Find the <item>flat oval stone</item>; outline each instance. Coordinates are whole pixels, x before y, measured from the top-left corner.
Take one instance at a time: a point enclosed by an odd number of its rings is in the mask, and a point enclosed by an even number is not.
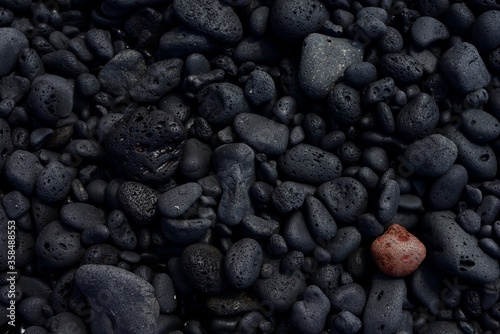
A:
[[[175,0],[173,3],[173,9],[178,18],[188,26],[222,42],[230,44],[238,42],[242,38],[243,30],[241,22],[239,18],[232,8],[217,0],[203,0],[199,1],[195,0]]]
[[[325,205],[332,215],[336,222],[343,224],[347,224],[352,222],[365,212],[368,202],[368,194],[366,188],[357,180],[351,177],[341,177],[332,181],[324,183],[318,187],[316,195]]]
[[[360,315],[365,307],[367,297],[364,288],[360,285],[356,283],[352,283],[343,285],[334,290],[328,297],[331,303],[333,309],[340,310],[345,310],[350,312],[356,315]]]
[[[396,118],[396,131],[400,137],[406,140],[414,140],[422,136],[431,132],[437,125],[439,118],[439,109],[433,97],[426,93],[420,93],[407,104],[403,108],[398,114]]]
[[[106,222],[106,226],[108,226],[109,231],[111,239],[120,249],[131,251],[137,247],[138,240],[137,236],[135,232],[131,227],[124,213],[118,210],[112,210],[108,216]]]
[[[158,201],[158,208],[161,214],[169,218],[175,218],[180,216],[186,212],[196,201],[202,194],[203,189],[198,183],[190,182],[191,183],[186,183],[169,190],[159,196]]]
[[[242,140],[244,142],[253,148],[258,152],[262,152],[269,156],[276,156],[284,153],[287,148],[288,143],[289,131],[286,125],[278,123],[263,116],[251,113],[240,113],[234,118],[233,127],[235,131]]]
[[[458,154],[457,146],[454,142],[440,134],[433,134],[421,140],[414,142],[408,146],[403,155],[409,174],[414,173],[418,175],[437,177],[445,174],[451,167],[457,158]]]
[[[89,264],[79,267],[75,273],[75,283],[79,290],[89,299],[91,308],[97,315],[94,321],[107,323],[118,332],[123,332],[130,331],[151,334],[156,332],[159,320],[160,312],[160,308],[157,300],[155,297],[155,291],[152,285],[137,275],[129,271],[114,266]]]
[[[35,246],[35,252],[45,266],[53,269],[68,268],[78,263],[83,256],[85,251],[80,242],[80,234],[61,225],[59,221],[54,221],[45,226],[45,227],[38,236]]]
[[[455,216],[451,211],[428,212],[423,218],[422,222],[426,232],[423,236],[423,240],[428,247],[428,254],[430,258],[436,266],[445,272],[475,283],[484,284],[490,283],[496,280],[500,275],[500,270],[498,261],[490,257],[479,247],[477,238],[469,233],[465,232],[455,220]]]
[[[104,223],[105,219],[103,211],[93,205],[85,203],[70,203],[65,205],[61,208],[60,215],[61,222],[68,227],[72,228],[81,233],[84,230],[90,227]]]
[[[496,139],[500,134],[500,122],[494,116],[489,113],[479,109],[468,109],[463,112],[461,116],[462,118],[462,122],[461,126],[465,135],[472,141],[478,143],[484,143]]]
[[[209,145],[200,141],[196,138],[190,138],[184,143],[183,153],[179,163],[178,171],[187,179],[195,181],[204,177],[210,172],[212,151]]]
[[[307,95],[314,99],[319,99],[324,98],[333,87],[335,83],[343,77],[344,70],[349,66],[355,63],[362,62],[364,52],[361,46],[348,39],[338,38],[333,37],[316,33],[312,33],[304,39],[302,50],[298,76],[301,87]]]
[[[287,176],[297,181],[317,184],[326,182],[334,179],[340,176],[342,172],[342,166],[340,160],[333,154],[320,149],[320,148],[307,144],[299,144],[286,152],[285,154],[280,157],[279,164],[281,168]]]
[[[181,259],[183,272],[186,277],[197,290],[206,294],[215,294],[224,291],[227,286],[227,281],[224,274],[223,265],[223,256],[219,250],[213,246],[205,244],[198,243],[189,246],[183,250]]]
[[[397,212],[399,204],[400,198],[400,189],[398,183],[394,180],[388,180],[385,185],[379,197],[377,217],[380,223],[385,224],[389,222],[393,219]]]
[[[259,243],[253,239],[245,238],[238,241],[231,246],[227,252],[224,259],[225,272],[229,282],[232,286],[238,289],[244,289],[252,285],[259,276],[263,262],[263,252]]]
[[[159,43],[159,53],[163,58],[182,57],[187,56],[193,53],[201,53],[210,52],[214,50],[218,47],[218,43],[214,40],[206,35],[200,32],[185,26],[177,26],[163,34]]]
[[[500,21],[500,10],[488,10],[479,15],[474,22],[472,26],[471,35],[471,39],[481,53],[486,54],[490,53],[494,50],[500,46],[500,40],[498,24]]]
[[[320,238],[323,240],[330,240],[337,232],[337,226],[332,216],[321,202],[316,198],[312,196],[308,196],[305,201],[306,213],[306,221],[310,230],[312,235],[316,238]]]
[[[385,274],[394,277],[404,277],[415,271],[424,259],[426,255],[426,249],[423,243],[410,233],[403,227],[397,224],[390,226],[388,230],[381,236],[374,240],[370,248],[377,267]]]
[[[267,220],[254,215],[247,215],[241,222],[241,226],[244,231],[246,235],[257,240],[264,239],[269,237],[279,231],[279,222],[272,220]]]

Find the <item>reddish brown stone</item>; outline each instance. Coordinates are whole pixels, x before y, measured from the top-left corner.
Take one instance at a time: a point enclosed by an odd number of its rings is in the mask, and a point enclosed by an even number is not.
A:
[[[423,243],[410,233],[403,227],[395,223],[382,235],[375,240],[371,246],[371,251],[377,267],[385,274],[394,277],[403,277],[415,271],[424,259],[426,255],[426,249]]]

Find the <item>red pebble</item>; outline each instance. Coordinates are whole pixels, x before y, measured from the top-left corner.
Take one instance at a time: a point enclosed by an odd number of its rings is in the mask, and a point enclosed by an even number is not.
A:
[[[426,249],[423,243],[410,233],[403,227],[397,224],[390,226],[386,232],[375,240],[371,246],[371,252],[378,268],[386,275],[394,277],[403,277],[411,273],[417,269],[426,256]]]

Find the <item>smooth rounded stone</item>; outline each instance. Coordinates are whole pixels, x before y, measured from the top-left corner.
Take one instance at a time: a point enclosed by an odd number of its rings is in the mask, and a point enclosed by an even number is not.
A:
[[[80,234],[64,226],[58,221],[53,221],[44,227],[36,239],[35,251],[40,261],[48,268],[55,269],[68,268],[78,263],[83,256],[85,251],[80,242]]]
[[[263,252],[259,243],[253,239],[245,238],[237,241],[230,247],[225,256],[224,261],[225,272],[230,285],[238,289],[245,289],[252,285],[259,276],[263,262]]]
[[[208,36],[224,43],[232,44],[241,40],[243,32],[242,24],[237,15],[232,8],[216,0],[188,1],[175,0],[173,3],[173,10],[179,19],[188,26],[205,34]]]
[[[403,154],[404,160],[404,169],[408,169],[407,173],[425,176],[436,177],[444,175],[451,167],[457,158],[459,153],[457,146],[453,141],[440,134],[433,134],[411,144],[407,148]]]
[[[255,180],[255,169],[254,162],[255,154],[251,148],[247,145],[242,143],[237,143],[233,144],[228,144],[220,146],[214,150],[213,157],[214,166],[222,188],[222,196],[219,202],[217,215],[221,222],[227,225],[237,225],[247,215],[253,213],[249,192],[251,186]]]
[[[403,317],[403,306],[406,295],[406,287],[404,279],[396,279],[378,274],[372,277],[371,286],[362,319],[364,329],[363,333],[367,334],[384,333],[394,333],[398,330]]]
[[[176,218],[184,214],[197,200],[202,194],[203,189],[198,183],[190,182],[171,189],[160,195],[158,199],[158,208],[161,214],[168,218]]]
[[[305,260],[304,253],[296,250],[292,250],[284,255],[280,260],[280,269],[279,267],[280,272],[284,274],[289,275],[305,266]]]
[[[136,233],[131,227],[124,213],[118,210],[113,210],[108,216],[106,221],[106,225],[109,230],[111,239],[114,243],[117,246],[121,249],[131,251],[136,249],[138,243],[138,239]]]
[[[268,241],[267,248],[268,253],[274,256],[281,256],[286,254],[289,250],[287,244],[287,242],[284,237],[277,233],[270,236]],[[261,272],[261,276],[264,278],[267,278],[271,275],[272,271],[269,271],[271,265],[267,264],[263,264]]]
[[[309,34],[318,31],[329,17],[328,12],[323,3],[317,0],[309,0],[305,1],[295,0],[290,1],[284,0],[279,0],[274,2],[271,8],[270,21],[271,27],[274,34],[283,40],[291,42],[299,42]]]
[[[189,180],[198,180],[207,175],[210,169],[212,151],[209,145],[202,142],[196,138],[190,138],[184,143],[183,153],[179,163],[178,171]]]
[[[428,16],[423,16],[416,19],[411,28],[410,33],[413,40],[418,47],[422,48],[426,48],[436,42],[448,39],[450,36],[449,32],[445,25],[440,21],[432,17]]]
[[[211,68],[210,62],[208,60],[203,54],[199,53],[192,53],[186,58],[185,63],[185,76],[194,75],[199,75],[204,74],[209,72]]]
[[[466,168],[460,165],[455,164],[443,175],[433,182],[427,193],[428,199],[430,206],[433,210],[445,210],[452,209],[453,206],[457,204],[461,196],[463,190],[467,184],[468,180],[468,174]]]
[[[122,182],[118,192],[118,200],[123,211],[133,222],[143,225],[150,223],[157,215],[157,204],[159,195],[157,191],[141,183],[131,181]]]
[[[146,182],[162,182],[167,180],[177,169],[183,150],[183,146],[187,133],[182,123],[172,115],[160,110],[149,111],[143,107],[136,110],[126,115],[115,123],[106,139],[105,145],[111,160],[118,170],[122,171],[135,180]]]
[[[465,211],[459,213],[456,218],[457,223],[461,226],[463,230],[470,234],[475,234],[480,230],[481,226],[481,217],[474,211],[470,209],[466,209]]]
[[[377,80],[377,69],[372,63],[366,62],[358,62],[348,66],[344,72],[344,81],[350,86],[356,89],[361,90],[366,86],[371,83]]]
[[[360,94],[357,90],[342,83],[338,83],[328,95],[328,113],[327,115],[331,117],[332,121],[331,123],[336,123],[344,125],[354,125],[360,118],[362,113],[361,104],[361,99]]]
[[[102,179],[95,179],[85,186],[85,190],[88,194],[89,198],[89,201],[94,204],[99,205],[104,204],[106,199],[105,198],[106,189],[109,183]]]
[[[403,108],[398,114],[396,118],[396,130],[399,137],[409,141],[417,139],[431,132],[436,126],[439,120],[439,109],[435,101],[432,96],[426,93],[420,93],[407,104]]]
[[[243,64],[247,62],[250,62],[262,64],[277,64],[283,56],[283,51],[268,34],[261,37],[257,37],[251,36],[243,39],[236,47],[233,56],[234,62],[238,64]]]
[[[473,13],[466,3],[453,3],[449,8],[444,15],[443,20],[450,32],[454,34],[461,35],[468,32],[472,26],[475,20],[474,14]]]
[[[426,16],[437,17],[443,14],[447,11],[450,6],[449,0],[440,0],[436,1],[428,0],[418,0],[417,3],[419,10],[421,14]]]
[[[326,97],[337,81],[339,81],[343,76],[345,69],[351,65],[363,61],[364,50],[361,46],[347,39],[332,37],[316,33],[312,33],[304,39],[301,54],[300,65],[298,75],[299,83],[304,92],[310,97],[314,99],[320,99]]]
[[[360,319],[355,315],[349,311],[346,310],[341,312],[335,316],[332,322],[332,327],[341,333],[351,334],[359,332],[362,327],[362,323]]]
[[[403,277],[408,275],[415,271],[424,259],[426,255],[426,249],[423,243],[410,233],[403,227],[398,224],[392,224],[384,234],[376,239],[372,244],[370,248],[373,257],[378,268],[386,275],[394,277]]]
[[[309,230],[313,237],[321,239],[327,241],[331,239],[337,232],[337,226],[332,216],[321,202],[316,198],[312,196],[308,196],[305,201],[306,217],[306,221],[308,225]]]
[[[287,221],[280,234],[286,242],[289,249],[298,250],[306,254],[308,254],[312,252],[316,246],[316,243],[307,228],[306,222],[303,215],[301,211],[295,211]]]
[[[247,236],[257,240],[265,239],[276,233],[278,233],[280,224],[277,221],[264,219],[254,215],[247,215],[241,222],[241,227],[244,232]]]
[[[155,291],[152,285],[140,277],[128,271],[113,266],[89,264],[79,267],[75,273],[75,286],[86,296],[90,303],[90,306],[96,316],[93,321],[111,325],[114,331],[118,333],[133,332],[150,333],[148,334],[156,333],[159,320],[160,308],[157,300],[155,297]]]
[[[64,77],[68,77],[75,78],[79,75],[83,73],[89,73],[89,68],[85,64],[81,63],[71,51],[65,50],[57,50],[42,56],[42,60],[44,67],[47,71]]]
[[[500,210],[500,200],[496,196],[490,195],[486,195],[476,209],[476,213],[481,217],[481,223],[484,227],[484,225],[491,225],[495,220]]]
[[[88,73],[83,73],[77,76],[75,83],[76,90],[85,97],[90,97],[94,95],[100,91],[101,85],[99,81],[95,75]]]
[[[146,73],[143,77],[139,77],[137,83],[131,86],[129,93],[134,100],[138,102],[152,103],[157,101],[174,89],[181,83],[181,77],[183,66],[183,61],[178,58],[173,58],[153,63],[148,66]]]
[[[216,294],[225,290],[227,286],[227,281],[224,272],[224,261],[222,253],[216,247],[206,244],[197,243],[191,245],[184,249],[181,259],[182,263],[182,269],[185,276],[192,285],[199,291],[206,294]]]
[[[114,50],[111,35],[109,31],[94,28],[87,31],[85,40],[86,44],[91,52],[96,56],[96,58],[104,62],[106,62],[112,59],[115,53]]]
[[[342,172],[342,166],[340,160],[334,154],[325,151],[317,147],[307,144],[299,144],[286,152],[279,158],[279,166],[287,176],[297,181],[318,184],[323,183],[338,178]]]
[[[360,285],[356,283],[352,283],[343,285],[334,290],[333,293],[328,295],[332,308],[339,311],[346,311],[350,312],[355,315],[360,315],[364,309],[367,297],[364,288]]]
[[[165,273],[155,273],[154,277],[151,283],[154,289],[155,293],[155,297],[158,302],[161,314],[168,314],[173,312],[177,307],[176,290],[171,278]]]
[[[279,266],[279,260],[276,260],[269,263],[271,267],[271,274],[268,278],[259,277],[252,286],[259,300],[265,301],[269,308],[275,312],[283,313],[289,310],[306,288],[306,280],[300,269],[288,275],[280,273]]]
[[[161,221],[161,225],[163,233],[168,241],[175,244],[179,244],[183,245],[188,244],[195,242],[201,238],[213,224],[211,220],[205,218],[183,219],[174,219],[164,217]]]
[[[472,92],[468,94],[467,95],[464,101],[466,104],[472,108],[479,108],[479,107],[484,105],[488,102],[489,98],[489,94],[487,90],[483,88],[479,89],[479,90]]]
[[[44,325],[48,318],[53,315],[52,309],[49,304],[47,299],[40,297],[36,296],[32,296],[23,299],[19,304],[19,312],[24,321],[28,324],[33,325]]]
[[[475,91],[488,85],[491,78],[489,73],[478,51],[475,46],[467,42],[463,42],[455,45],[448,49],[442,56],[439,62],[439,66],[447,81],[451,85],[453,89],[460,93],[469,93]]]
[[[239,87],[233,84],[226,82],[222,83],[213,83],[204,88],[197,94],[197,98],[199,105],[198,112],[203,117],[213,126],[217,128],[222,128],[226,126],[231,125],[236,115],[249,112],[249,107],[244,96],[243,90]]]
[[[63,201],[68,195],[71,187],[71,183],[75,176],[75,170],[65,166],[59,162],[55,161],[45,166],[38,175],[35,187],[36,193],[39,199],[44,202],[51,203]]]
[[[448,126],[444,128],[444,135],[451,140],[452,140],[458,149],[458,162],[466,168],[470,177],[482,180],[488,180],[494,178],[497,172],[497,158],[495,153],[489,145],[485,144],[476,144],[468,140],[462,133],[452,126]]]
[[[386,151],[380,147],[375,146],[367,148],[363,152],[361,158],[362,163],[368,167],[372,170],[378,173],[383,173],[389,169],[389,159]]]
[[[424,73],[431,74],[435,73],[438,66],[438,57],[431,52],[430,50],[426,49],[421,50],[414,47],[409,48],[409,55],[415,59],[422,67]]]
[[[100,225],[95,225],[87,228],[82,232],[81,239],[83,244],[88,245],[100,244],[104,242],[109,238],[110,234],[109,230],[107,226],[103,224],[98,224]]]
[[[252,11],[249,21],[249,29],[252,36],[259,37],[265,35],[267,28],[268,30],[268,25],[270,14],[270,8],[266,6],[261,6]]]
[[[366,188],[357,180],[351,177],[341,177],[332,181],[324,183],[318,187],[316,195],[325,205],[337,223],[342,224],[349,224],[356,220],[359,216],[365,212],[368,202],[368,194]]]
[[[71,51],[78,59],[79,60],[84,63],[88,63],[94,61],[94,56],[90,50],[89,49],[83,38],[77,36],[71,39],[67,42],[67,50]]]
[[[26,197],[20,192],[15,190],[6,194],[2,197],[1,202],[3,206],[8,217],[12,219],[17,219],[29,211],[31,205],[30,200]]]
[[[472,142],[479,143],[483,143],[491,141],[497,138],[500,134],[500,123],[494,116],[489,113],[479,109],[469,109],[464,111],[461,115],[462,120],[461,127],[464,133]]]
[[[0,66],[0,77],[3,77],[9,74],[15,67],[18,63],[18,58],[22,50],[29,47],[29,42],[25,35],[20,31],[16,29],[8,27],[0,28],[0,59],[2,59],[2,62]]]
[[[276,209],[281,212],[285,213],[290,212],[299,208],[302,206],[307,196],[313,194],[316,189],[306,184],[303,184],[291,181],[285,181],[277,186],[273,191],[271,195],[271,201]]]
[[[374,214],[368,213],[361,215],[358,219],[357,226],[359,231],[364,238],[374,239],[379,236],[383,234],[384,230],[384,225],[380,224]]]
[[[269,156],[277,156],[285,152],[288,143],[289,133],[288,127],[286,125],[278,123],[263,116],[251,113],[239,113],[234,119],[233,129],[241,139],[245,143],[252,147],[258,152],[264,153]]]
[[[395,83],[393,78],[386,77],[371,83],[364,88],[362,92],[362,101],[367,104],[373,104],[385,101],[392,96],[395,92]]]
[[[500,46],[500,42],[499,29],[498,25],[500,22],[500,10],[490,10],[483,13],[477,17],[472,26],[471,33],[471,40],[481,54],[488,54]]]
[[[93,245],[87,248],[83,257],[80,264],[82,265],[86,264],[90,264],[111,265],[115,266],[119,263],[120,259],[120,250],[115,247],[110,245],[106,243],[99,244]]]
[[[438,334],[436,333],[445,334],[458,334],[463,333],[459,328],[455,322],[439,320],[427,323],[420,332],[420,333],[425,334]]]
[[[39,76],[33,80],[30,92],[27,99],[27,110],[31,111],[34,117],[40,124],[52,127],[59,119],[68,117],[73,107],[73,85],[67,80],[61,77],[49,74],[45,75]]]
[[[142,54],[134,50],[124,50],[114,56],[111,60],[107,62],[99,72],[98,77],[103,90],[114,96],[120,96],[125,95],[147,74],[147,67]]]
[[[294,146],[297,145],[301,143],[306,139],[306,135],[302,126],[296,126],[290,131],[289,140],[290,145]]]
[[[85,203],[69,203],[62,206],[60,213],[60,218],[62,223],[67,226],[81,233],[84,230],[92,226],[103,224],[105,220],[104,212],[100,209],[93,205]]]
[[[320,288],[314,285],[310,285],[303,291],[303,300],[295,302],[290,311],[291,322],[291,326],[300,333],[309,334],[313,334],[320,333],[325,325],[330,309],[330,303],[327,297],[321,290]]]
[[[202,33],[185,26],[179,26],[170,30],[161,36],[159,44],[159,55],[163,58],[183,57],[195,53],[204,53],[213,51],[218,48],[218,43],[206,35]]]
[[[443,271],[450,274],[474,283],[486,284],[495,281],[500,275],[499,263],[482,251],[478,244],[478,240],[472,235],[463,230],[455,220],[455,216],[451,211],[429,212],[423,217],[422,226],[426,232],[422,237],[428,249],[428,255],[434,264]]]
[[[245,84],[244,91],[246,98],[255,106],[262,106],[270,102],[275,98],[277,93],[273,79],[269,73],[259,70],[255,70],[249,75]]]
[[[378,221],[382,224],[388,223],[393,219],[397,212],[399,204],[400,198],[400,189],[398,183],[394,180],[388,180],[385,184],[383,190],[381,191],[378,203],[378,208],[377,215]]]
[[[44,326],[48,329],[49,333],[54,333],[61,334],[67,332],[68,328],[77,333],[87,334],[87,327],[83,319],[73,313],[69,312],[63,312],[49,318]]]
[[[411,56],[406,54],[400,53],[390,53],[383,56],[380,61],[380,65],[381,75],[391,77],[395,80],[396,84],[405,85],[405,86],[419,82],[423,75],[423,68],[417,60]]]
[[[478,243],[480,248],[487,254],[491,257],[495,259],[500,259],[500,247],[496,241],[490,238],[481,238]]]
[[[337,233],[335,235],[326,246],[327,250],[330,252],[332,261],[334,263],[339,263],[346,259],[355,249],[359,247],[362,237],[359,231],[356,227],[352,226],[347,226],[338,229]]]

